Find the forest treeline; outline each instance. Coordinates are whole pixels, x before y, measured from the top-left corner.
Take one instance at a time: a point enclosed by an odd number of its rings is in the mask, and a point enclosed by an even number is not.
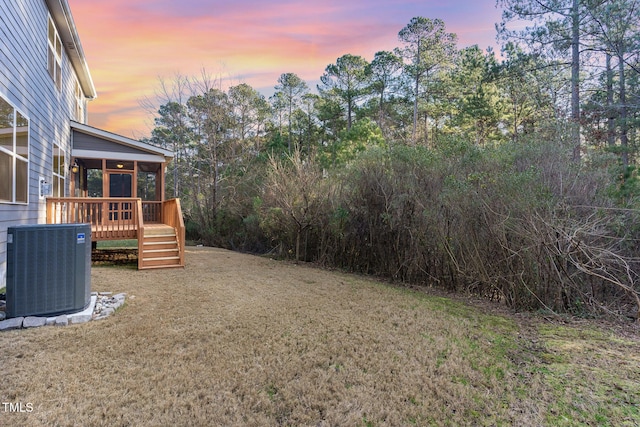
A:
[[[209,245],[312,262],[418,285],[436,286],[501,301],[514,308],[590,315],[603,313],[637,317],[640,306],[640,192],[637,175],[640,13],[634,1],[544,0],[498,0],[504,16],[497,28],[503,47],[500,54],[474,46],[458,49],[456,35],[448,32],[442,20],[416,17],[399,31],[397,49],[377,52],[371,60],[347,53],[325,68],[314,91],[296,73],[283,73],[274,84],[274,94],[268,99],[246,83],[224,89],[205,73],[197,77],[178,76],[161,86],[165,101],[158,110],[150,142],[175,151],[167,173],[167,197],[181,197],[189,239]]]

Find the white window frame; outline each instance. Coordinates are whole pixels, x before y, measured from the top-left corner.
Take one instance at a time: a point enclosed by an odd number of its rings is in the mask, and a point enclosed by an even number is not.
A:
[[[77,121],[83,124],[85,123],[85,98],[80,84],[76,78],[75,84],[76,82],[75,89],[75,113]]]
[[[49,15],[48,19],[47,34],[47,70],[54,83],[59,93],[62,87],[62,45],[60,37],[52,17]]]
[[[0,145],[0,152],[9,156],[12,163],[11,190],[11,200],[0,199],[0,203],[5,204],[10,204],[29,205],[30,193],[29,189],[30,185],[30,151],[31,143],[30,139],[31,133],[30,127],[31,123],[30,119],[11,102],[0,93],[0,100],[8,104],[13,109],[12,138],[12,149],[8,150]],[[17,134],[17,117],[19,113],[27,123],[27,133],[26,137],[27,145],[27,156],[25,157],[18,153]],[[17,172],[17,165],[19,161],[25,163],[27,173],[26,176],[26,201],[17,201],[17,183],[18,179]]]
[[[65,189],[67,170],[66,153],[55,141],[53,144],[52,157],[53,163],[52,168],[53,174],[52,197],[65,197]]]

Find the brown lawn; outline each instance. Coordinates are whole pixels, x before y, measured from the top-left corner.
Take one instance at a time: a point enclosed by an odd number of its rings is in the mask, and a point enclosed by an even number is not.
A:
[[[215,249],[189,248],[186,269],[138,271],[120,267],[93,267],[92,284],[95,291],[127,292],[127,304],[108,319],[84,324],[0,333],[0,426],[58,425],[63,426],[262,426],[551,425],[640,425],[640,346],[635,328],[621,336],[589,324],[563,325],[492,312],[446,298],[383,284],[370,279]],[[4,403],[23,404],[24,412],[11,412]]]

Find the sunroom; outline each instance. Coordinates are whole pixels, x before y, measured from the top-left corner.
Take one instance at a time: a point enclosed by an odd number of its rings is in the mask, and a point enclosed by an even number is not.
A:
[[[138,269],[177,267],[184,267],[184,224],[179,199],[165,200],[164,188],[166,164],[174,157],[171,151],[76,122],[71,122],[71,150],[69,194],[73,197],[47,197],[47,223],[91,223],[93,241],[131,239],[138,239]]]

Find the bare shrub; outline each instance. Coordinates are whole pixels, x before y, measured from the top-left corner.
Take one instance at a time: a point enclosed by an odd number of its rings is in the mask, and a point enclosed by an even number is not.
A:
[[[295,258],[298,262],[301,258],[301,241],[303,236],[308,237],[309,233],[320,224],[320,218],[325,212],[325,206],[330,197],[328,182],[322,179],[322,172],[316,164],[310,160],[303,160],[300,151],[296,150],[283,160],[273,156],[269,157],[268,170],[265,182],[262,202],[259,208],[262,212],[261,226],[270,237],[281,244],[295,248]],[[307,259],[306,244],[303,259]]]
[[[340,169],[321,170],[311,156],[304,159],[298,151],[282,158],[271,156],[253,176],[251,185],[233,179],[234,188],[227,188],[229,236],[243,235],[243,245],[293,258],[378,276],[409,284],[437,286],[450,291],[467,293],[503,303],[517,310],[542,310],[580,315],[612,314],[636,317],[639,306],[640,211],[623,206],[610,192],[614,181],[606,163],[591,157],[580,166],[571,161],[569,148],[553,140],[553,134],[494,147],[481,147],[453,140],[434,148],[396,146],[391,149],[377,148],[367,150]],[[254,194],[251,204],[246,201],[246,194]]]
[[[352,163],[339,178],[342,190],[334,195],[329,212],[324,211],[319,260],[327,264],[409,283],[434,284],[456,292],[466,292],[502,302],[518,310],[545,310],[583,315],[591,313],[630,313],[629,306],[638,303],[637,253],[628,225],[634,223],[633,215],[618,215],[605,191],[610,180],[606,171],[592,166],[575,167],[563,146],[533,141],[525,144],[486,149],[460,143],[434,150],[400,147],[391,151],[371,150]]]

